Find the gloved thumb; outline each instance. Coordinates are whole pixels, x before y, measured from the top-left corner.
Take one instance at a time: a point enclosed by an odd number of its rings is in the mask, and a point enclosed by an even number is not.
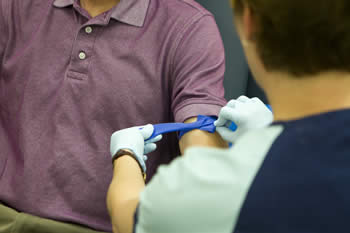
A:
[[[148,124],[141,129],[140,130],[142,137],[143,135],[144,140],[146,140],[152,136],[154,129],[153,125],[152,124]]]
[[[213,124],[218,127],[225,125],[228,122],[226,121],[237,122],[235,121],[239,120],[240,116],[236,109],[232,108],[228,106],[226,106],[222,108],[219,114],[219,117],[217,121]]]

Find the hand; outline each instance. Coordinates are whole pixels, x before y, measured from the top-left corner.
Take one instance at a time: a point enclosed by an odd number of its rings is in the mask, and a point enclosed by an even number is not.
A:
[[[149,124],[149,125],[138,127],[134,127],[121,130],[117,131],[111,135],[111,139],[110,150],[112,159],[116,153],[121,149],[125,149],[129,150],[133,153],[135,158],[138,162],[143,171],[146,172],[146,166],[145,162],[147,158],[146,154],[156,150],[156,146],[155,142],[156,142],[162,139],[162,134],[150,140],[146,141],[153,133],[154,129],[153,125]]]
[[[254,129],[262,128],[272,123],[273,119],[273,114],[261,100],[257,98],[249,98],[245,96],[241,96],[236,100],[232,100],[224,107],[220,111],[218,120],[213,123],[217,127],[216,130],[221,136],[225,140],[229,142],[234,143],[238,137],[244,133],[249,130]],[[237,130],[235,131],[230,130],[229,127],[233,121],[237,126]]]

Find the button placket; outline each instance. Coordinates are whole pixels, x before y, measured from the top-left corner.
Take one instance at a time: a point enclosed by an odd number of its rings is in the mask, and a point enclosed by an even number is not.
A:
[[[85,60],[87,57],[87,55],[85,51],[80,51],[78,55],[79,59],[81,60]],[[86,34],[91,34],[93,30],[91,26],[86,26],[85,29],[84,28]]]
[[[89,64],[90,64],[90,59],[94,45],[96,35],[95,30],[99,29],[89,25],[85,25],[79,29],[78,34],[74,43],[73,51],[73,55],[71,60],[69,72],[67,72],[68,77],[75,79],[83,80],[87,77]]]

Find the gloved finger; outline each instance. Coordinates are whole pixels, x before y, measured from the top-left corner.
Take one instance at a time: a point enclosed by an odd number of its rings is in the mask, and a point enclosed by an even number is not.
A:
[[[145,125],[142,129],[141,127],[140,131],[144,139],[146,140],[153,134],[154,128],[152,124],[149,124]]]
[[[214,120],[214,124],[217,128],[218,127],[225,125],[227,122],[228,121],[225,116],[227,114],[224,114],[225,108],[230,108],[226,106],[222,108],[221,108],[218,118],[215,122]]]
[[[214,120],[214,125],[217,127],[223,126],[227,124],[228,123],[227,119],[224,118],[220,116],[219,117],[215,122]]]
[[[233,99],[229,101],[226,105],[227,106],[233,108],[234,108],[237,102],[237,100],[235,99]]]
[[[256,103],[254,104],[259,104],[259,106],[263,106],[271,111],[271,107],[268,105],[264,104],[264,102],[257,97],[253,97],[255,98],[251,98],[251,102]]]
[[[219,119],[217,120],[216,127],[225,125],[227,121],[231,121],[237,123],[235,124],[239,123],[235,121],[240,121],[240,117],[241,118],[239,113],[237,110],[237,109],[225,106],[225,107],[222,108],[219,115]]]
[[[237,101],[243,103],[245,103],[251,100],[251,99],[246,96],[239,96],[241,97],[237,98]]]
[[[146,145],[145,143],[144,150],[144,154],[147,154],[156,150],[157,146],[155,143],[147,143]]]
[[[229,142],[233,142],[235,141],[237,137],[237,133],[225,127],[217,127],[216,130],[224,140]]]
[[[229,128],[231,126],[232,122],[233,121],[224,120],[226,121],[222,121],[220,122],[219,120],[215,120],[213,124],[217,127],[225,127]]]
[[[226,123],[222,123],[227,121],[223,119],[218,118],[215,122],[214,120],[214,124],[216,127],[224,125]],[[220,119],[220,121],[218,120]]]
[[[223,133],[224,134],[235,134],[233,133],[235,132],[230,129],[224,126],[220,127],[218,127],[216,128],[216,132],[220,133],[219,134]]]
[[[147,161],[148,160],[148,156],[146,155],[144,155],[143,158],[144,161]]]
[[[151,139],[145,141],[145,143],[152,143],[160,141],[162,139],[162,135],[159,135]]]

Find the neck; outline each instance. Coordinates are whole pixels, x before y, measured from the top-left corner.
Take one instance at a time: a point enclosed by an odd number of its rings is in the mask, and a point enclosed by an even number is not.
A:
[[[264,87],[271,105],[274,112],[275,121],[282,121],[298,119],[308,116],[348,108],[350,108],[350,73],[329,72],[310,77],[303,77],[298,79],[286,76],[285,74],[275,74],[269,75],[268,81],[264,83]]]
[[[89,13],[91,17],[94,17],[103,13],[109,10],[115,6],[121,1],[119,0],[80,0],[81,7],[83,8]]]

